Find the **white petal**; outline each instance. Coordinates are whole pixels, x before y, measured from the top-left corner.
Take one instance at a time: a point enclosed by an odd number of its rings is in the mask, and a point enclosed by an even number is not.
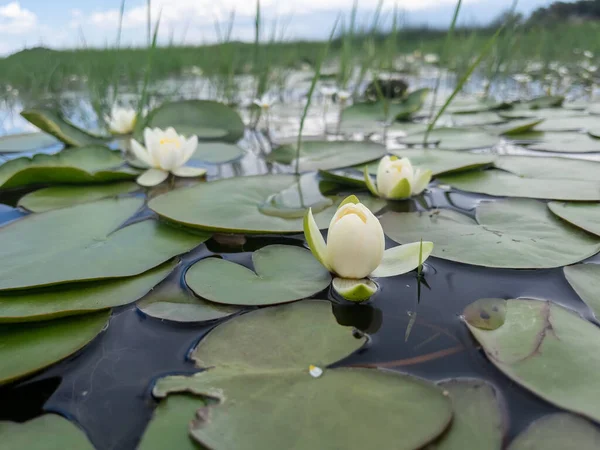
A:
[[[202,168],[187,166],[182,166],[171,171],[172,174],[179,177],[199,177],[205,175],[207,171],[206,169]]]
[[[418,169],[415,173],[414,181],[411,185],[412,195],[417,195],[424,191],[430,182],[432,178],[432,174],[431,170],[426,170],[422,171]]]
[[[180,138],[180,137],[177,132],[173,127],[169,127],[165,132],[165,136],[170,139],[175,139]]]
[[[180,155],[182,151],[182,148],[177,148],[172,145],[161,145],[156,153],[158,159],[160,164],[160,168],[167,171],[171,171],[179,166],[177,163]]]
[[[377,189],[380,195],[386,197],[391,189],[393,188],[393,183],[390,176],[391,171],[393,170],[391,164],[391,158],[388,156],[384,156],[380,161],[378,168],[376,177]]]
[[[198,146],[198,138],[194,135],[188,139],[183,142],[183,151],[181,152],[180,159],[178,162],[181,166],[186,164],[190,160],[194,154]]]
[[[139,142],[132,138],[130,142],[131,144],[131,149],[136,158],[143,163],[149,167],[153,166],[152,160],[146,148],[143,147]]]
[[[157,169],[151,168],[153,169],[149,169],[137,178],[137,182],[139,185],[148,187],[155,186],[161,183],[166,180],[169,174],[168,172]]]

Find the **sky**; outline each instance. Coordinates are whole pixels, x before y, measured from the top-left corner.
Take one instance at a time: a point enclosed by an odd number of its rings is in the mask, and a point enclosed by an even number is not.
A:
[[[29,47],[69,48],[114,46],[117,34],[121,0],[0,0],[0,55],[6,55]],[[154,21],[160,15],[159,42],[165,43],[169,42],[191,44],[216,42],[215,21],[227,21],[231,11],[235,9],[234,38],[252,41],[256,0],[152,0],[151,16]],[[285,38],[289,40],[298,39],[321,39],[327,37],[336,18],[342,11],[348,15],[355,0],[261,0],[262,13],[269,28],[276,18],[280,26],[285,25]],[[406,24],[425,24],[435,27],[447,27],[451,19],[456,0],[384,0],[384,9],[391,10],[395,4],[403,13]],[[126,0],[123,21],[122,46],[139,46],[147,43],[147,0]],[[486,24],[503,11],[511,7],[512,0],[464,0],[459,22],[473,24]],[[520,0],[517,10],[526,14],[541,6],[547,6],[553,0]],[[365,22],[375,9],[379,0],[358,0],[360,19]]]

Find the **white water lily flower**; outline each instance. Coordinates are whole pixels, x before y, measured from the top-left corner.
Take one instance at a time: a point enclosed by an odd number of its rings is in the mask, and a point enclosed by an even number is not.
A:
[[[424,61],[429,64],[434,64],[440,61],[438,55],[430,53],[431,54],[426,54],[424,57]]]
[[[138,177],[137,182],[143,186],[155,186],[167,179],[169,173],[179,177],[194,177],[201,176],[206,173],[206,169],[184,166],[193,155],[198,145],[197,135],[187,139],[176,132],[174,128],[169,128],[165,131],[158,128],[153,129],[147,128],[143,131],[145,147],[135,140],[131,139],[131,149],[138,160],[149,168],[148,170]]]
[[[354,196],[350,196],[341,203],[329,226],[327,243],[324,239],[315,220],[310,208],[306,214],[304,220],[304,233],[310,249],[316,259],[331,272],[337,276],[333,282],[334,289],[347,300],[356,301],[365,301],[377,291],[377,285],[366,277],[387,277],[404,274],[413,270],[428,258],[434,248],[431,242],[420,242],[399,246],[385,251],[385,237],[380,222],[374,214]]]
[[[266,94],[259,99],[255,99],[253,103],[258,106],[264,111],[268,111],[272,106],[275,102],[275,100],[271,97]]]
[[[590,59],[594,57],[594,54],[590,51],[584,51],[583,53],[584,57],[589,58],[590,58]]]
[[[110,116],[105,117],[105,120],[109,127],[110,132],[114,134],[127,134],[132,132],[135,126],[137,118],[137,114],[135,110],[130,108],[121,108],[116,106],[112,108]]]
[[[352,95],[353,94],[349,91],[345,90],[340,90],[337,92],[337,96],[341,101],[345,101],[349,99]]]
[[[338,92],[336,88],[334,87],[333,87],[324,86],[320,88],[320,93],[325,97],[330,98],[332,97]]]
[[[516,81],[516,82],[522,84],[529,83],[532,79],[533,78],[529,75],[525,74],[516,74],[511,77]]]
[[[432,177],[432,170],[415,169],[408,158],[398,158],[394,156],[385,156],[380,161],[378,168],[376,180],[377,186],[374,185],[368,172],[368,167],[364,168],[364,177],[368,188],[374,195],[391,200],[396,200],[405,199],[423,192],[430,182]]]

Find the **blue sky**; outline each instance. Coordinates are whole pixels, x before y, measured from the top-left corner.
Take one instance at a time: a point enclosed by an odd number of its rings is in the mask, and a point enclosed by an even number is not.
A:
[[[121,0],[0,0],[0,56],[28,47],[42,45],[53,48],[73,48],[85,45],[100,47],[114,44]],[[155,19],[160,11],[162,16],[160,40],[165,43],[172,37],[176,43],[188,43],[215,42],[214,22],[227,19],[230,10],[235,9],[236,16],[234,36],[239,39],[251,40],[253,31],[254,0],[152,0],[152,14]],[[352,8],[353,0],[260,0],[266,19],[278,17],[280,22],[287,24],[285,34],[287,39],[307,38],[313,39],[327,36],[335,19],[340,11],[347,12]],[[395,3],[404,12],[406,22],[414,24],[428,24],[435,27],[448,26],[456,0],[384,0],[388,11]],[[146,0],[127,0],[122,41],[124,45],[144,45],[146,38]],[[463,0],[463,7],[460,18],[461,22],[485,24],[512,5],[512,0]],[[550,4],[553,0],[520,0],[518,10],[524,13],[529,13],[536,8]],[[359,0],[360,15],[365,21],[379,0]]]

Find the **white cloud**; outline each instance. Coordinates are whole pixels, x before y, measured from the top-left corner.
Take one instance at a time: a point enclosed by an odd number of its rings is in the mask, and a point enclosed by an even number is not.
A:
[[[16,1],[13,1],[0,7],[0,34],[20,34],[28,32],[35,28],[38,22],[37,17],[34,13],[21,7],[20,2]]]

